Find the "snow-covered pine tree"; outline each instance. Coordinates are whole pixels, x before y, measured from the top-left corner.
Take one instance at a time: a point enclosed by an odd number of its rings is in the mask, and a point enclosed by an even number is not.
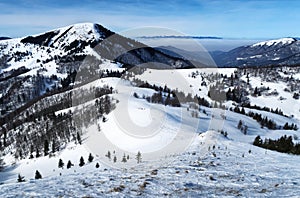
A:
[[[141,156],[141,152],[139,150],[136,156],[137,163],[141,163],[142,157]]]

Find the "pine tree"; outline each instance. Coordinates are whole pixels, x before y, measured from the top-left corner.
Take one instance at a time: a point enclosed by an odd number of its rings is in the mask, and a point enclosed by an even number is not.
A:
[[[42,179],[42,176],[38,170],[36,170],[35,175],[35,179]]]
[[[245,110],[243,106],[240,113],[244,115],[245,115]]]
[[[71,167],[75,165],[73,164],[72,164],[70,160],[69,160],[67,164],[67,169],[71,168]]]
[[[126,155],[124,153],[122,160],[123,163],[127,162]]]
[[[77,140],[79,144],[83,144],[82,143],[81,137],[78,131],[77,134]]]
[[[141,163],[142,158],[141,155],[140,151],[139,150],[136,156],[137,163]]]
[[[238,124],[237,128],[240,129],[242,128],[243,122],[240,120]]]
[[[17,181],[20,182],[25,182],[24,176],[22,176],[19,174],[18,173],[18,177]]]
[[[55,140],[53,140],[52,143],[52,153],[55,153],[56,151],[56,147]]]
[[[36,158],[40,157],[39,149],[37,147],[36,150]]]
[[[97,162],[95,167],[98,168],[100,167],[99,162],[98,164]]]
[[[114,156],[113,161],[115,164],[117,162],[117,158],[118,157]]]
[[[256,86],[254,90],[254,95],[257,95],[258,93],[258,88]]]
[[[244,134],[247,135],[248,127],[246,124],[243,130]]]
[[[108,153],[107,152],[106,157],[109,157],[107,158],[111,159],[111,154],[109,150]]]
[[[90,152],[88,159],[89,162],[91,163],[92,162],[94,158]]]
[[[283,128],[284,130],[288,130],[289,126],[287,122],[286,122]]]
[[[260,136],[257,136],[254,141],[253,144],[253,145],[257,146],[261,146],[263,142],[262,141],[262,140]]]
[[[81,155],[79,166],[81,167],[85,165],[84,159]]]
[[[49,144],[48,140],[45,140],[44,143],[44,156],[47,156],[49,153]]]
[[[33,151],[34,149],[32,144],[30,147],[30,155],[29,159],[33,159],[34,158],[33,153]]]
[[[224,134],[225,137],[229,136],[228,135],[227,131],[225,131]]]
[[[64,167],[64,163],[62,159],[59,159],[58,168],[63,168]]]
[[[4,162],[2,158],[0,158],[0,170],[1,172],[4,168]]]

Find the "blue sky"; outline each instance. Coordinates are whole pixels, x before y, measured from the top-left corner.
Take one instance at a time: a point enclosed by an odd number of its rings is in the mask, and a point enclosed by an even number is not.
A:
[[[101,0],[96,1],[88,0],[55,0],[51,1],[47,0],[0,0],[0,36],[19,37],[38,33],[59,27],[81,22],[88,22],[99,23],[112,30],[117,32],[132,28],[147,26],[170,28],[188,35],[215,36],[234,38],[269,38],[292,37],[300,37],[300,1],[294,0],[289,1],[277,0],[258,0],[254,1],[238,0],[187,0],[183,1],[175,0],[131,0],[117,0],[113,1]]]

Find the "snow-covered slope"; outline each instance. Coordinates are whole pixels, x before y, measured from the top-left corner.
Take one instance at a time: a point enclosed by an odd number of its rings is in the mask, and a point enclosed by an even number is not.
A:
[[[2,185],[0,189],[1,194],[10,197],[46,197],[95,197],[106,196],[129,197],[141,196],[145,197],[162,196],[189,196],[193,197],[204,196],[208,197],[212,196],[233,197],[240,196],[244,197],[279,196],[297,197],[300,192],[298,186],[300,173],[298,167],[299,162],[299,157],[264,150],[244,143],[234,142],[225,138],[218,133],[213,131],[209,131],[197,137],[192,147],[179,156],[170,157],[173,162],[158,168],[152,163],[145,162],[133,168],[120,170],[101,167],[97,169],[93,163],[82,168],[74,168],[69,174],[67,170],[55,170],[56,176],[48,177],[41,180],[30,180],[24,183]],[[57,173],[60,172],[61,176]]]
[[[253,47],[260,46],[265,46],[263,45],[267,46],[278,45],[280,44],[283,45],[287,45],[292,43],[296,41],[296,39],[292,38],[280,38],[282,39],[271,40],[260,42],[252,45]]]
[[[83,127],[84,132],[82,145],[71,143],[51,157],[42,157],[35,159],[25,159],[15,161],[13,155],[6,155],[5,162],[15,164],[8,167],[1,175],[3,184],[0,189],[0,193],[9,196],[102,196],[106,195],[124,197],[141,195],[146,197],[161,196],[256,196],[297,196],[299,192],[297,185],[300,181],[297,166],[300,161],[298,156],[280,153],[253,146],[253,141],[257,135],[266,138],[277,139],[284,135],[295,137],[299,136],[299,131],[261,128],[260,124],[250,117],[232,111],[201,106],[198,116],[192,116],[192,112],[199,109],[190,108],[189,104],[184,104],[180,107],[172,107],[159,104],[149,103],[145,98],[154,94],[154,90],[135,86],[127,80],[118,78],[104,78],[92,82],[84,86],[86,88],[108,84],[114,87],[115,91],[111,96],[118,101],[115,110],[105,116],[105,122],[99,120],[88,127]],[[214,102],[207,95],[208,87],[214,83],[212,74],[217,73],[228,76],[234,73],[238,73],[236,69],[217,69],[157,70],[149,69],[135,78],[146,80],[151,84],[164,85],[204,97],[209,101]],[[282,126],[287,122],[292,122],[300,126],[299,119],[295,118],[286,117],[272,113],[245,108],[246,112],[252,111],[261,113]],[[266,104],[269,108],[275,103],[268,102],[269,98],[263,96],[255,97],[249,96],[251,103],[259,105]],[[249,83],[253,86],[259,86],[257,82],[268,83],[259,77],[250,77]],[[287,85],[283,83],[282,87],[274,84],[266,84],[277,90],[282,96]],[[57,114],[83,108],[92,102],[58,111]],[[237,128],[240,119],[248,129],[246,135]],[[35,169],[40,171],[44,178],[40,180],[34,180]],[[135,158],[137,151],[141,151],[143,159],[139,165]],[[26,183],[16,183],[18,173],[25,177]],[[178,149],[166,150],[167,145],[176,143]],[[83,167],[79,166],[79,160],[82,155],[86,163]],[[66,169],[66,164],[69,159],[74,165],[71,169]],[[95,157],[92,163],[87,161],[89,152]],[[120,161],[124,154],[130,156],[126,163]],[[58,168],[59,158],[65,163],[64,168]],[[284,113],[288,113],[288,106],[282,105]],[[229,101],[225,103],[230,107],[236,102]],[[246,81],[246,73],[238,79]],[[227,137],[221,135],[220,130],[226,131]],[[109,150],[111,154],[111,160],[106,155]],[[207,86],[200,86],[202,81],[206,82]],[[133,93],[138,94],[139,98],[134,97]],[[99,123],[102,131],[97,130]],[[95,167],[97,163],[101,164],[99,168]],[[118,161],[113,162],[114,155]],[[295,138],[294,143],[300,142]],[[270,98],[279,97],[270,95]],[[179,81],[187,81],[180,84]]]
[[[285,135],[291,136],[293,144],[299,143],[299,130],[296,126],[300,126],[299,95],[299,67],[262,68],[256,69],[249,68],[243,69],[235,68],[169,69],[161,70],[136,67],[130,68],[145,62],[156,62],[174,67],[188,65],[188,61],[178,57],[173,57],[119,35],[109,39],[113,33],[99,25],[86,23],[71,26],[24,38],[0,41],[2,67],[0,73],[0,102],[1,117],[0,140],[1,158],[5,163],[4,170],[0,173],[1,195],[8,197],[91,197],[110,196],[131,197],[139,195],[147,197],[160,196],[238,196],[251,197],[284,195],[289,197],[299,195],[299,173],[297,166],[300,161],[298,156],[268,150],[252,145],[255,137],[277,139]],[[253,50],[280,49],[290,45],[298,45],[298,41],[284,40],[271,41],[252,46]],[[34,180],[36,169],[42,174],[43,180]],[[251,55],[252,59],[264,59],[262,54]],[[261,121],[251,116],[251,112],[263,117]],[[25,182],[17,183],[18,175],[24,176]],[[58,167],[60,158],[64,163],[63,167]],[[67,169],[68,160],[74,165]],[[130,49],[139,46],[143,47],[135,51]],[[283,128],[287,123],[289,128],[292,123],[292,129]],[[120,52],[124,54],[114,59]],[[180,104],[173,103],[176,98]]]
[[[14,39],[4,40],[0,40],[0,101],[0,120],[1,126],[7,120],[12,119],[6,117],[9,113],[13,113],[18,109],[32,101],[44,96],[43,94],[56,92],[61,89],[65,89],[69,88],[73,85],[77,73],[87,69],[87,73],[78,83],[90,80],[88,75],[96,76],[96,72],[100,75],[103,69],[117,68],[122,67],[126,68],[142,64],[148,62],[157,62],[169,67],[185,67],[191,65],[188,61],[181,58],[171,56],[133,40],[114,33],[98,24],[86,23],[76,24],[46,32],[41,34]],[[2,117],[5,120],[1,121]]]

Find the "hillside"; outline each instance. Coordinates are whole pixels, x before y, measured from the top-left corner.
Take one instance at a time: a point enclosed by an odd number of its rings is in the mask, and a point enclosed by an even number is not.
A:
[[[99,196],[108,193],[115,196],[129,196],[141,195],[148,196],[164,194],[172,196],[185,195],[201,195],[205,196],[211,193],[221,196],[261,196],[271,196],[283,193],[290,196],[297,195],[296,185],[298,181],[297,165],[298,157],[290,154],[285,154],[267,150],[251,145],[258,134],[263,138],[277,139],[286,134],[294,138],[293,142],[298,143],[299,131],[281,129],[285,123],[294,123],[300,126],[299,119],[299,110],[292,118],[287,105],[283,105],[283,112],[287,117],[270,112],[245,107],[246,112],[258,112],[276,122],[277,129],[261,128],[260,124],[255,120],[247,115],[236,112],[229,108],[242,105],[229,99],[225,104],[228,109],[211,108],[214,100],[206,94],[216,82],[213,76],[217,73],[223,76],[223,82],[226,87],[224,77],[232,74],[241,75],[233,81],[242,85],[248,74],[249,78],[249,85],[247,91],[255,90],[251,87],[258,86],[257,81],[270,85],[271,89],[266,91],[259,96],[248,95],[251,104],[272,106],[268,100],[275,101],[281,96],[292,97],[293,93],[284,91],[291,84],[283,82],[284,76],[289,76],[296,73],[295,68],[285,68],[282,72],[282,86],[267,84],[268,79],[260,75],[254,76],[256,70],[219,69],[153,70],[146,70],[135,78],[146,80],[151,84],[164,85],[203,97],[209,102],[207,106],[194,106],[191,102],[183,103],[181,107],[167,106],[147,101],[147,97],[152,95],[158,91],[141,86],[137,87],[128,81],[138,82],[133,79],[129,73],[122,79],[109,77],[92,82],[84,87],[100,86],[107,84],[113,87],[115,91],[111,94],[113,101],[118,101],[113,112],[104,115],[106,122],[101,117],[83,128],[82,145],[75,142],[69,143],[50,157],[46,156],[32,159],[23,159],[15,160],[13,155],[8,155],[4,158],[7,163],[13,163],[2,174],[2,181],[9,184],[2,185],[1,192],[11,196],[21,195],[28,196]],[[96,100],[92,102],[58,111],[55,113],[70,112],[74,113]],[[39,170],[45,179],[38,181],[34,180],[34,170]],[[143,159],[142,164],[137,164],[135,157],[137,151],[141,151]],[[18,173],[26,178],[26,183],[15,184]],[[247,135],[237,127],[239,120],[243,121],[243,126],[247,126]],[[117,158],[117,163],[106,157],[108,151]],[[87,157],[90,152],[95,157],[92,163],[88,163]],[[64,169],[57,167],[60,158],[66,164]],[[126,163],[120,161],[124,153],[130,156]],[[87,164],[82,167],[78,166],[81,155]],[[65,169],[68,159],[75,165],[69,169]],[[267,95],[276,89],[280,95]],[[298,100],[288,98],[287,102],[294,101],[296,107]],[[185,80],[184,84],[178,84],[178,79]],[[286,170],[295,170],[293,176]],[[95,168],[95,163],[100,163],[100,168]],[[226,136],[222,135],[221,131],[226,131]],[[48,189],[40,193],[41,188]],[[290,81],[299,82],[298,78]],[[230,86],[223,90],[235,88]],[[13,190],[20,187],[21,191]],[[293,161],[287,164],[283,161]],[[138,98],[134,96],[133,92],[137,94]],[[203,80],[207,85],[202,84]]]
[[[1,117],[0,122],[0,146],[1,152],[0,193],[8,197],[85,197],[113,196],[132,197],[139,195],[147,197],[160,196],[276,196],[280,195],[295,196],[299,194],[299,173],[298,168],[300,150],[299,131],[300,121],[299,96],[300,84],[299,67],[293,66],[246,68],[190,68],[192,60],[168,49],[155,49],[114,33],[97,24],[78,24],[28,37],[1,41],[0,100]],[[285,40],[264,42],[251,46],[257,50],[266,46],[275,49],[294,44],[297,40]],[[42,175],[42,179],[36,179],[36,170]],[[257,139],[262,142],[254,144]]]

